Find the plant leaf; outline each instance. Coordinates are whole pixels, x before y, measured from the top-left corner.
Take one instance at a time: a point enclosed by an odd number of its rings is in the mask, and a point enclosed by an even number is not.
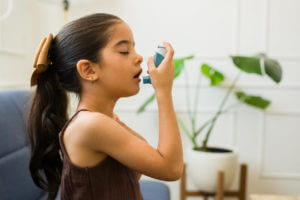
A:
[[[274,59],[269,58],[266,54],[262,53],[260,53],[252,57],[238,56],[231,56],[232,59],[235,65],[236,66],[243,71],[249,73],[255,73],[261,75],[262,75],[261,69],[260,60],[262,57],[264,64],[264,70],[267,75],[275,82],[278,83],[281,81],[282,77],[282,68],[278,61]]]
[[[206,64],[202,64],[201,69],[203,75],[210,79],[210,85],[212,86],[216,86],[220,84],[224,79],[224,75],[220,72],[212,67]]]
[[[267,57],[266,54],[261,53],[257,56],[264,59],[264,68],[265,72],[274,82],[279,83],[281,81],[282,77],[282,70],[281,66],[277,60],[273,59]]]
[[[232,60],[236,67],[237,67],[241,70],[248,73],[254,73],[260,75],[262,75],[260,63],[260,58],[256,57],[237,56],[229,56],[233,59]]]
[[[183,57],[185,58],[173,59],[173,60],[175,71],[174,75],[174,79],[178,77],[179,76],[181,72],[184,67],[184,61],[189,59],[193,59],[194,57],[194,55],[190,55],[192,56]]]
[[[264,60],[265,70],[266,74],[274,81],[277,83],[279,83],[281,81],[282,75],[282,69],[280,65],[277,60],[267,58],[267,59]]]
[[[184,67],[184,59],[175,59],[173,60],[175,69],[174,79],[179,76],[181,72]]]
[[[270,101],[259,96],[248,95],[242,91],[236,91],[235,94],[238,100],[251,106],[258,107],[256,108],[264,109],[268,107],[271,102]]]
[[[274,59],[269,58],[266,54],[262,53],[258,53],[260,54],[255,55],[260,58],[263,58],[264,62],[264,68],[265,72],[274,82],[279,83],[281,81],[282,75],[282,68],[278,61]]]

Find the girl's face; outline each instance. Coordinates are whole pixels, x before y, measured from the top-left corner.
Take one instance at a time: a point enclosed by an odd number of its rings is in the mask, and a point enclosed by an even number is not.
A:
[[[138,72],[142,70],[140,65],[143,61],[143,57],[136,52],[134,47],[135,43],[134,40],[133,35],[129,27],[125,22],[122,22],[117,24],[112,27],[112,35],[110,40],[107,45],[103,48],[101,52],[99,72],[98,74],[100,78],[100,83],[103,88],[113,96],[119,97],[123,97],[135,95],[139,92],[139,84],[142,83],[133,78]]]

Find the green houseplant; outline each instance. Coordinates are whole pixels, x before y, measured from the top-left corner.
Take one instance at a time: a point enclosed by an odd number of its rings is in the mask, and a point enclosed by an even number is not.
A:
[[[237,87],[236,84],[242,73],[251,74],[255,74],[261,76],[267,76],[276,83],[280,83],[282,76],[282,69],[278,61],[268,57],[266,54],[261,53],[253,56],[239,56],[241,55],[230,56],[234,65],[239,70],[233,81],[229,85],[229,87],[224,87],[222,83],[224,82],[225,78],[224,74],[211,66],[205,63],[201,65],[199,71],[200,75],[206,77],[210,82],[210,86],[215,87],[220,87],[226,90],[226,93],[219,106],[216,113],[209,119],[205,122],[201,124],[200,128],[196,128],[196,113],[199,91],[200,79],[197,80],[196,92],[194,104],[194,109],[192,114],[189,106],[190,102],[189,94],[186,95],[187,99],[189,120],[191,124],[191,129],[190,131],[177,114],[177,119],[180,125],[194,146],[192,149],[188,148],[186,153],[185,160],[187,164],[187,175],[191,177],[195,185],[199,190],[211,192],[215,192],[217,187],[217,171],[221,169],[223,170],[225,175],[224,190],[228,189],[231,185],[237,173],[238,163],[238,149],[235,147],[228,147],[224,148],[208,146],[208,141],[211,135],[217,120],[221,114],[225,113],[234,107],[240,104],[244,104],[255,107],[262,110],[266,109],[270,105],[271,101],[259,96],[248,94]],[[174,59],[175,72],[174,79],[176,79],[181,73],[184,68],[185,61],[194,58],[194,55],[177,59]],[[137,113],[143,112],[147,106],[155,99],[155,94],[153,94],[138,108]],[[226,108],[223,107],[231,94],[234,94],[238,103],[231,105]],[[197,144],[196,139],[203,131],[205,135],[202,145]],[[188,88],[186,84],[186,92]]]
[[[229,87],[225,95],[219,106],[217,111],[212,118],[209,119],[200,126],[200,128],[196,129],[196,112],[200,81],[198,80],[195,98],[195,106],[193,114],[188,106],[188,111],[190,122],[192,126],[192,130],[188,130],[186,124],[177,116],[178,121],[180,125],[193,144],[193,148],[202,151],[209,151],[207,144],[215,124],[220,115],[228,111],[241,103],[264,110],[270,105],[271,101],[259,96],[247,94],[244,91],[240,90],[235,91],[237,82],[242,72],[255,74],[261,76],[265,75],[271,78],[276,83],[280,83],[282,76],[282,69],[278,61],[268,57],[266,54],[260,53],[251,57],[237,55],[235,56],[230,56],[233,62],[234,66],[238,68],[239,72]],[[221,86],[221,83],[226,79],[223,73],[215,69],[211,66],[205,63],[200,66],[199,73],[210,80],[210,86],[214,87]],[[184,64],[185,60],[193,59],[194,55],[186,57],[174,59],[175,72],[174,79],[176,79],[181,73],[184,68]],[[223,109],[228,98],[233,92],[240,103],[232,105],[225,109]],[[137,113],[142,113],[145,109],[155,98],[155,94],[153,94],[138,108]],[[206,129],[205,137],[201,146],[197,144],[196,139]],[[189,96],[187,93],[188,104],[191,102]]]

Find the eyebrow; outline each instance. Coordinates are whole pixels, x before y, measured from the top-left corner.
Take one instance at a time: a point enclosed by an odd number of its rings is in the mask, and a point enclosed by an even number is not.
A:
[[[115,47],[119,46],[123,44],[128,44],[132,43],[128,40],[122,40],[118,42],[113,46]],[[133,42],[133,46],[135,46],[135,42]]]

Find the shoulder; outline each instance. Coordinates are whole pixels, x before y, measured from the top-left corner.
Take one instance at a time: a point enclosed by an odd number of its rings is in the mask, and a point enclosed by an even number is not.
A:
[[[110,123],[114,123],[114,119],[102,113],[96,112],[82,112],[77,121],[77,127],[84,131],[86,135],[92,135],[95,130],[99,131],[99,128],[103,127],[104,128],[106,127],[104,126]]]
[[[92,112],[88,111],[86,112],[80,112],[67,128],[67,132],[72,132],[72,138],[82,144],[87,143],[91,140],[93,139],[93,134],[95,131],[99,132],[99,128],[103,127],[102,125],[107,123],[113,119],[101,113],[97,112]]]
[[[108,139],[108,138],[113,136],[114,135],[110,133],[114,130],[120,128],[120,125],[112,118],[102,113],[96,112],[83,112],[78,118],[76,123],[75,130],[77,126],[77,129],[82,133],[80,137],[81,143],[84,144],[89,147],[92,147],[97,140],[98,146],[99,144],[99,140],[104,139]]]

